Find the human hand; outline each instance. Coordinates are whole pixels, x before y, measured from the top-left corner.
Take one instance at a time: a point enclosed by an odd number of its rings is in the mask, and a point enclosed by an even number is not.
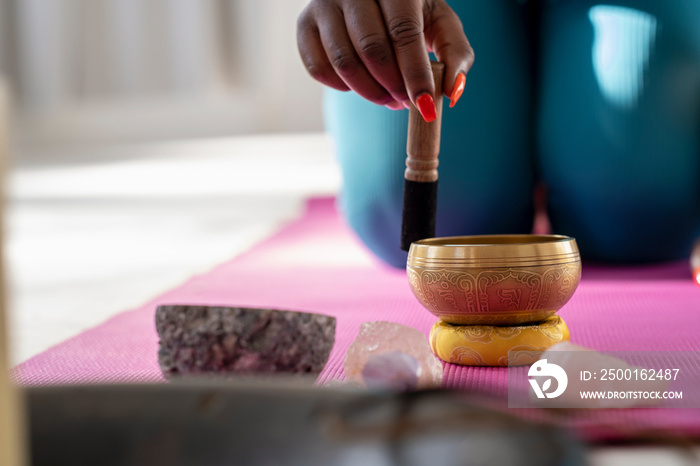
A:
[[[297,39],[300,55],[307,70],[314,79],[332,88],[343,91],[351,90],[368,100],[395,110],[406,107],[413,101],[427,122],[436,118],[434,98],[435,89],[428,52],[434,52],[438,60],[446,64],[443,85],[444,91],[454,106],[463,92],[466,74],[474,62],[474,53],[464,33],[461,21],[444,0],[312,0],[299,17],[297,28]]]

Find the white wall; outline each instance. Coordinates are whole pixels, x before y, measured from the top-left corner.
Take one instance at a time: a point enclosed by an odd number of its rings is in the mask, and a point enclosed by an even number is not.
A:
[[[22,144],[102,143],[166,138],[238,134],[252,132],[321,130],[321,87],[308,77],[298,57],[295,36],[296,17],[308,0],[0,0],[13,23],[13,59],[9,64],[19,110],[18,137]]]

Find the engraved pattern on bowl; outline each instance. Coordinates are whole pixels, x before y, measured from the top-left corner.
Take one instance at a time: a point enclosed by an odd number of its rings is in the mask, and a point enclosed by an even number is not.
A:
[[[432,313],[447,322],[462,325],[515,325],[531,322],[541,321],[554,314],[572,297],[580,281],[581,265],[575,240],[566,237],[554,236],[547,237],[537,236],[539,243],[535,252],[524,250],[521,255],[513,238],[526,240],[533,235],[494,235],[487,238],[490,242],[502,238],[506,240],[503,257],[498,257],[499,243],[489,243],[486,248],[478,244],[471,250],[468,245],[446,246],[433,245],[429,248],[412,246],[407,263],[408,280],[411,288],[421,304]],[[548,249],[547,238],[552,238],[552,247]],[[452,251],[456,257],[449,257]],[[443,240],[449,243],[450,237]],[[435,242],[441,239],[427,240]]]

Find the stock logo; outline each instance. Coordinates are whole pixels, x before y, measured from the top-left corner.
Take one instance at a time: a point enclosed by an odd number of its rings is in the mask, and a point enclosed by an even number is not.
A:
[[[528,371],[528,379],[531,386],[537,397],[541,399],[545,398],[555,398],[561,395],[566,389],[568,382],[568,378],[566,373],[559,365],[552,363],[548,363],[546,359],[542,359],[533,364]],[[553,378],[557,381],[556,389],[550,392]],[[539,382],[540,378],[544,380],[541,386]]]

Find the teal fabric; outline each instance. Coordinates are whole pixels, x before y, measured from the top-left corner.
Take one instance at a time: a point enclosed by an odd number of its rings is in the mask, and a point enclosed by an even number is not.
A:
[[[439,174],[437,236],[500,233],[526,233],[532,230],[532,189],[538,181],[548,188],[548,211],[554,232],[575,236],[585,260],[628,262],[668,260],[686,257],[693,239],[700,233],[700,2],[693,0],[623,1],[549,0],[522,2],[511,0],[449,1],[460,17],[478,58],[468,77],[464,95],[455,108],[444,108]],[[327,129],[334,140],[343,178],[340,208],[364,244],[384,261],[398,267],[405,267],[406,253],[399,249],[407,111],[396,112],[368,103],[352,93],[327,90],[325,102]]]

